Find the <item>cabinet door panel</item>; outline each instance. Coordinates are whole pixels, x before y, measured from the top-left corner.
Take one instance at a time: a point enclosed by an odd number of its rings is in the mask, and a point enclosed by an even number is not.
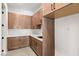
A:
[[[25,47],[29,46],[29,36],[27,36],[25,37],[24,35],[23,40],[23,46]]]
[[[12,13],[8,13],[8,27],[9,29],[13,29],[14,27],[16,15]]]
[[[15,28],[22,29],[30,29],[31,27],[31,16],[23,15],[21,15],[17,14],[16,21]]]
[[[31,16],[18,14],[14,13],[9,13],[9,19],[8,23],[9,29],[14,29],[12,28],[19,29],[30,29],[31,27]]]
[[[34,29],[38,29],[37,26],[41,24],[42,24],[42,10],[39,10],[37,13],[32,16],[32,28]]]
[[[15,37],[9,37],[7,43],[8,41],[8,48],[7,46],[8,50],[10,50],[14,49],[19,48],[19,39]]]
[[[50,3],[44,3],[42,6],[43,12],[43,16],[49,14],[51,11],[52,13],[52,4]]]
[[[64,7],[65,6],[71,3],[55,3],[55,10],[57,10]]]
[[[39,16],[38,19],[38,24],[42,24],[42,20],[43,14],[42,10],[43,9],[39,10],[38,15]]]
[[[37,52],[39,56],[42,56],[42,42],[38,41],[37,42]]]
[[[30,45],[33,50],[35,51],[35,43],[34,38],[31,37]]]
[[[32,26],[35,26],[36,24],[36,20],[35,22],[36,18],[34,14],[32,17]]]
[[[8,48],[7,46],[8,50],[12,50],[13,49],[25,47],[29,46],[29,37],[28,36],[25,36],[21,37],[9,37],[7,43],[8,41]]]
[[[32,49],[36,52],[37,55],[42,56],[42,42],[32,37],[31,38],[30,45]]]

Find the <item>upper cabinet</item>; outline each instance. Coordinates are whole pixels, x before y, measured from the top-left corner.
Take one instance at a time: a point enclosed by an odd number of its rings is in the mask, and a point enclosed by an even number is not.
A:
[[[69,4],[71,3],[44,3],[46,4],[42,4],[42,6],[43,16],[45,16],[51,13],[52,12],[53,12],[59,9],[64,7]]]
[[[66,6],[71,3],[55,3],[55,10],[57,10]]]
[[[40,29],[42,22],[42,11],[40,10],[32,16],[32,29]]]
[[[42,4],[42,6],[43,16],[48,18],[55,19],[53,18],[58,18],[66,16],[77,13],[79,13],[79,4],[77,3],[51,3],[53,4],[49,3],[47,4]]]
[[[42,6],[43,16],[48,14],[54,10],[54,3],[50,4],[52,3],[46,3],[42,4]]]
[[[14,28],[15,21],[16,15],[12,13],[8,13],[8,28],[10,29]]]
[[[13,13],[9,13],[8,19],[9,17],[8,22],[8,28],[11,29],[30,29],[31,27],[31,16],[23,15]]]

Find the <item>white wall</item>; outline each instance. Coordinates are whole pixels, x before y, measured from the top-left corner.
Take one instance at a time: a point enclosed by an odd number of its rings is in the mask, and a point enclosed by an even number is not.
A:
[[[8,12],[10,12],[20,14],[31,16],[35,13],[33,12],[21,9],[9,8]]]
[[[25,15],[32,16],[39,11],[42,7],[40,6],[37,10],[33,12],[34,11],[30,11],[23,9],[14,8],[10,8],[9,7],[8,12],[20,14]]]
[[[72,55],[75,56],[75,55],[79,55],[79,13],[77,14],[76,14],[64,17],[60,18],[55,20],[55,43],[56,51],[56,55],[62,55],[67,56],[71,55],[72,57]]]
[[[9,29],[8,32],[8,37],[12,37],[21,36],[29,36],[31,34],[31,30],[29,29]]]
[[[8,32],[8,37],[14,37],[19,36],[23,36],[36,35],[42,35],[42,33],[40,29],[9,29]]]

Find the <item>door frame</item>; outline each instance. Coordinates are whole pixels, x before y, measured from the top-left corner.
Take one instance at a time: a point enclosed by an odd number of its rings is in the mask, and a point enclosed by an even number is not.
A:
[[[1,50],[1,54],[3,56],[5,56],[7,53],[7,42],[8,30],[8,8],[7,3],[3,3],[5,7],[5,11],[4,12],[6,13],[2,15],[2,17],[1,21],[2,19],[1,24],[1,29],[2,33],[1,34],[1,38],[3,37],[5,38],[1,39],[1,49],[2,51],[3,49],[3,53]],[[2,24],[4,24],[4,27],[2,27]],[[2,14],[2,11],[1,12]]]
[[[1,13],[2,9],[2,3],[0,3],[0,57],[1,55],[1,49],[2,51],[1,46],[2,48],[1,44],[2,44],[1,39],[2,35],[1,37],[2,33],[2,31],[1,27],[2,29],[1,23],[2,25],[2,11]]]

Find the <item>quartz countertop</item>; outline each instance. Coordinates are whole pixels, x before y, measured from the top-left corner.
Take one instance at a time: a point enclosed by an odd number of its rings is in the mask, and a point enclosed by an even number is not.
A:
[[[33,37],[37,39],[38,40],[43,41],[43,38],[40,38],[38,37],[42,35],[30,35]]]
[[[15,37],[26,36],[30,36],[36,38],[38,40],[43,41],[43,38],[40,38],[38,37],[43,35],[37,35],[33,34],[31,35],[8,35],[8,37]]]

